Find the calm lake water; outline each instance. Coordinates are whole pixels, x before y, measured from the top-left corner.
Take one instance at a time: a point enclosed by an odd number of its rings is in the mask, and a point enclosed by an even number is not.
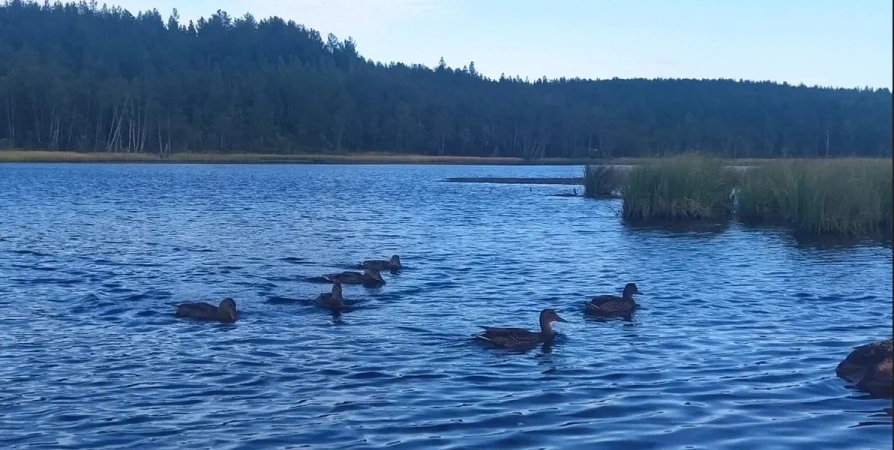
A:
[[[0,165],[0,437],[4,448],[322,448],[519,448],[888,449],[892,446],[891,401],[867,399],[834,375],[835,367],[855,346],[891,336],[892,256],[891,246],[868,243],[803,242],[783,231],[749,229],[736,224],[685,231],[626,226],[617,216],[619,201],[553,197],[570,187],[443,183],[443,178],[469,176],[578,176],[580,167],[519,167],[303,165],[20,165]],[[303,302],[330,288],[306,278],[351,268],[364,258],[383,258],[399,253],[406,268],[378,291],[346,285],[345,296],[359,307],[338,319]],[[470,340],[480,325],[537,327],[538,312],[552,306],[569,321],[556,325],[562,335],[554,346],[517,354],[485,347]],[[626,282],[638,283],[642,308],[631,320],[586,320],[581,306],[590,295],[618,292]],[[242,317],[235,325],[208,324],[173,317],[175,303],[219,299],[235,297]]]

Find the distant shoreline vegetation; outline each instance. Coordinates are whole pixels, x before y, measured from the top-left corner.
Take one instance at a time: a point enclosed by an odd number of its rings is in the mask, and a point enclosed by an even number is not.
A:
[[[171,155],[175,152],[283,154],[310,150],[326,153],[390,152],[446,157],[517,158],[526,161],[552,159],[608,159],[673,154],[706,149],[723,158],[890,156],[892,149],[892,95],[888,89],[822,88],[765,81],[670,79],[617,79],[591,80],[572,78],[524,80],[511,74],[494,79],[479,74],[473,61],[458,69],[442,61],[434,66],[375,62],[360,55],[353,39],[342,40],[276,17],[260,20],[249,15],[235,18],[222,11],[194,22],[182,23],[175,10],[166,18],[156,10],[133,12],[92,2],[69,3],[10,0],[0,5],[0,148]]]
[[[893,215],[892,190],[894,161],[890,158],[862,158],[779,160],[765,161],[741,171],[718,158],[702,154],[685,154],[666,158],[649,160],[628,170],[620,170],[612,166],[586,167],[584,178],[586,196],[598,197],[607,190],[620,191],[623,205],[621,215],[625,220],[636,222],[723,220],[735,217],[744,223],[783,225],[801,231],[818,234],[877,235],[891,232]],[[589,186],[599,186],[601,191],[591,190]]]

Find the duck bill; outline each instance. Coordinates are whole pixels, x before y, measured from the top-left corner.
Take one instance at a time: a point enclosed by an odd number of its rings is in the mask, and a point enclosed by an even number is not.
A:
[[[568,322],[565,319],[557,315],[555,317],[555,321],[560,322]]]

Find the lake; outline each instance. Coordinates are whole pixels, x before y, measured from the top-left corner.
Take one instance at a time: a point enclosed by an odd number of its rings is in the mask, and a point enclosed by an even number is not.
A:
[[[889,449],[892,444],[891,401],[868,399],[835,376],[835,366],[856,346],[892,335],[892,251],[889,243],[806,241],[780,229],[755,229],[736,224],[682,229],[630,226],[619,220],[620,201],[555,197],[571,187],[445,183],[446,177],[572,177],[581,175],[581,167],[515,167],[379,165],[163,165],[0,164],[0,433],[5,448],[147,448],[151,449],[348,448],[464,449],[493,447],[562,449],[627,448],[773,449],[778,448]],[[400,254],[405,269],[377,290],[345,285],[345,298],[358,306],[338,319],[306,302],[330,287],[307,279],[355,267],[361,260]],[[470,339],[484,325],[536,328],[538,312],[550,306],[569,322],[555,325],[561,335],[554,345],[521,353],[489,348]],[[640,309],[631,320],[590,320],[583,315],[583,301],[596,294],[618,294],[627,281],[638,284]],[[241,319],[235,324],[203,323],[174,317],[174,304],[187,301],[217,302],[228,295],[237,301]]]

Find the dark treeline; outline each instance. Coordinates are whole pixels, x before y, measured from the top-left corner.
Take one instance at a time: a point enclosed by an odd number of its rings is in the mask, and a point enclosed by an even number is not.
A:
[[[248,15],[235,20],[223,11],[195,23],[181,24],[176,11],[166,20],[155,10],[134,15],[125,10],[88,3],[40,4],[15,0],[0,6],[0,147],[168,153],[182,151],[234,152],[375,151],[456,155],[540,157],[610,157],[654,155],[690,150],[711,150],[727,157],[884,155],[891,154],[892,95],[887,89],[835,89],[727,80],[591,80],[569,79],[526,81],[513,76],[492,80],[477,73],[473,62],[459,70],[442,63],[434,68],[396,63],[385,65],[362,58],[351,39],[322,38],[318,32],[276,17],[259,21]]]

